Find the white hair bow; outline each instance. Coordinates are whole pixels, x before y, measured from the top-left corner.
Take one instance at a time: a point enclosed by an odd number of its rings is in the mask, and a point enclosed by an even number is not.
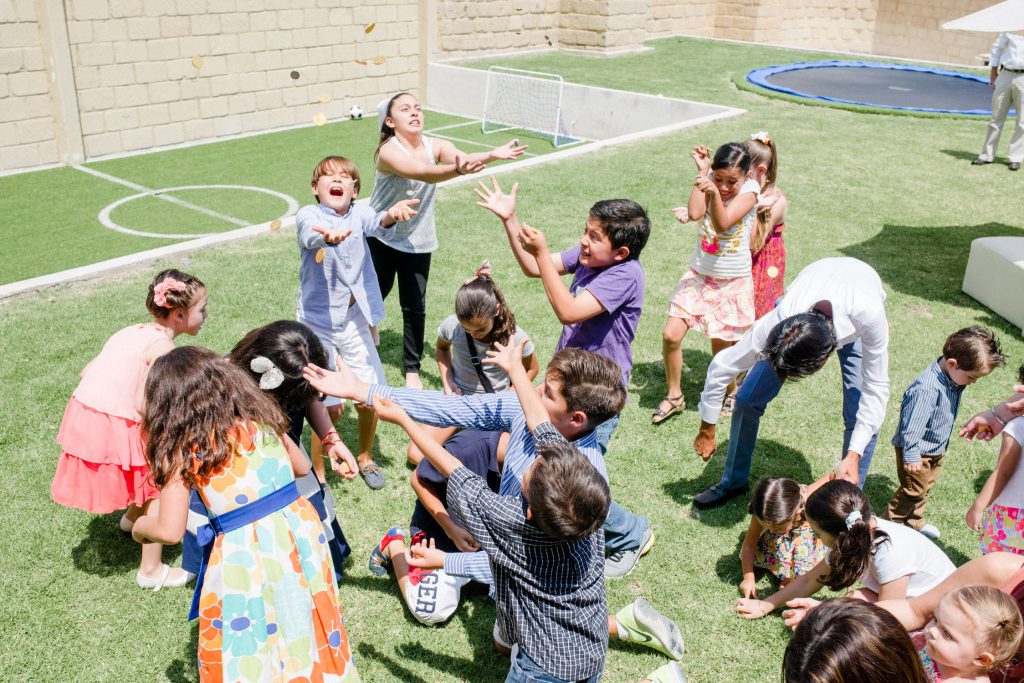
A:
[[[259,383],[260,388],[264,390],[272,390],[277,388],[284,382],[284,374],[270,359],[264,356],[255,356],[250,363],[251,369],[261,375]]]
[[[862,513],[858,510],[854,510],[853,512],[849,513],[845,520],[845,525],[848,530],[858,521],[863,520]]]
[[[759,132],[751,133],[750,139],[758,141],[764,144],[768,144],[772,141],[767,131],[757,131]]]

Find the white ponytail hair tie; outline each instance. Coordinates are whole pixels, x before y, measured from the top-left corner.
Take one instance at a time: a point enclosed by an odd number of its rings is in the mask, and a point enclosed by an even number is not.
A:
[[[845,522],[846,528],[849,530],[857,521],[861,521],[863,518],[861,513],[859,510],[855,510],[846,517]]]
[[[284,374],[270,359],[264,356],[255,356],[250,363],[250,368],[261,375],[259,385],[262,390],[272,390],[277,388],[284,382]]]

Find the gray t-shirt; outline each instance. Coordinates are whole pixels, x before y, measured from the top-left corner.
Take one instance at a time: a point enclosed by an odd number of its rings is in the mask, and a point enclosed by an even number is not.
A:
[[[464,395],[469,394],[486,393],[472,362],[470,350],[467,342],[465,329],[460,325],[456,315],[452,314],[439,325],[436,335],[451,345],[452,367],[456,388]],[[494,364],[483,364],[483,369],[495,392],[506,390],[510,385],[510,380],[504,370]],[[473,340],[479,358],[486,358],[486,351],[492,347],[482,342]],[[514,337],[511,343],[517,344],[524,339],[528,339],[528,335],[517,325]],[[531,341],[527,341],[523,351],[523,358],[528,357],[534,353],[534,347]]]
[[[430,253],[438,248],[436,233],[434,207],[436,191],[435,184],[409,179],[396,174],[376,171],[374,188],[369,203],[377,211],[385,211],[401,200],[412,199],[419,199],[420,203],[412,208],[418,212],[407,221],[397,222],[390,233],[374,236],[379,240],[396,250],[408,253]],[[423,142],[430,158],[431,165],[435,165],[431,139],[424,137]],[[409,157],[413,154],[394,137],[384,144],[395,145]]]

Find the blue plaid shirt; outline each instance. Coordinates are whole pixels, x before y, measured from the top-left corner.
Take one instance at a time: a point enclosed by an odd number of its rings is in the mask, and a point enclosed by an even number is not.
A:
[[[910,385],[905,392],[901,403],[899,424],[892,440],[894,446],[902,449],[903,461],[908,464],[920,462],[922,456],[940,456],[946,449],[954,427],[964,387],[955,383],[940,366],[941,357],[926,368]]]
[[[372,406],[373,397],[378,396],[394,400],[416,421],[435,426],[452,426],[510,433],[498,493],[502,496],[520,496],[522,492],[521,484],[523,475],[536,458],[536,447],[517,396],[510,391],[466,396],[446,395],[441,392],[393,387],[375,384],[369,388],[366,404]],[[467,577],[488,585],[493,582],[486,553],[479,551],[475,553],[447,553],[444,569],[450,574]],[[572,443],[607,481],[607,475],[604,460],[597,443],[596,433],[592,431]]]

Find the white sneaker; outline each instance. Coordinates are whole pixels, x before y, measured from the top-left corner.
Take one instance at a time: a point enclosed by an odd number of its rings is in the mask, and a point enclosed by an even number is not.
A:
[[[933,540],[940,538],[941,534],[940,530],[932,524],[926,524],[918,531],[923,535]]]

